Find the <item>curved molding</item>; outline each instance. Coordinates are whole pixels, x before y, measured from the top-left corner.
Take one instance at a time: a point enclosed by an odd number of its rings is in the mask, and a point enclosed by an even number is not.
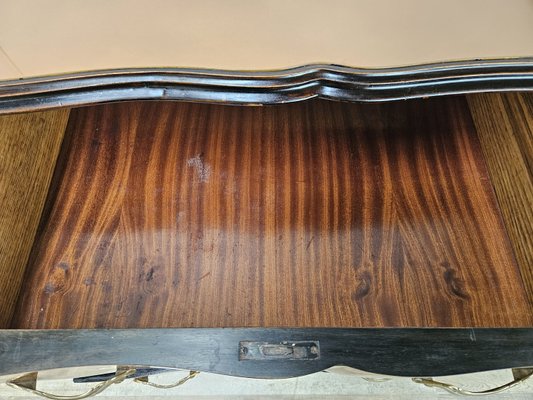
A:
[[[287,378],[321,371],[336,365],[344,365],[364,371],[386,375],[414,377],[441,376],[510,368],[528,367],[533,365],[533,329],[521,328],[502,329],[484,328],[467,329],[419,328],[336,329],[332,328],[179,328],[175,329],[17,330],[0,330],[0,376],[59,368],[98,365],[145,365],[166,368],[176,368],[255,378]],[[242,343],[250,341],[268,344],[300,341],[316,343],[319,348],[318,356],[312,359],[243,359],[239,356]]]
[[[316,98],[358,102],[373,102],[477,92],[533,90],[533,57],[491,60],[457,61],[395,68],[365,69],[323,64],[308,65],[284,70],[254,72],[175,68],[118,69],[87,72],[5,81],[0,81],[0,113],[22,112],[60,107],[88,105],[116,101],[143,100],[177,100],[244,105],[251,104],[273,104],[293,102]]]

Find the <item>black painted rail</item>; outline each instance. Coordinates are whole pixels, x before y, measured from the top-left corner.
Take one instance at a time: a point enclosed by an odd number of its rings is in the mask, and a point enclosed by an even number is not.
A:
[[[533,328],[491,329],[424,329],[418,328],[346,329],[326,328],[316,329],[202,328],[172,329],[73,330],[0,330],[0,375],[19,373],[66,367],[98,365],[146,365],[165,368],[177,368],[256,378],[284,378],[309,374],[337,365],[345,365],[370,372],[388,375],[416,377],[449,375],[500,369],[533,366]],[[306,358],[276,356],[269,359],[249,359],[242,356],[242,342],[257,342],[267,344],[301,342],[316,343],[319,349],[318,357]]]

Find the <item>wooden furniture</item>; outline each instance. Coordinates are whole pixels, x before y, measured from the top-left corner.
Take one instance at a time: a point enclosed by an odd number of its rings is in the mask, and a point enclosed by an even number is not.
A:
[[[533,325],[526,291],[501,218],[465,98],[444,98],[387,104],[363,105],[318,101],[279,106],[247,108],[175,103],[126,103],[71,110],[65,146],[40,231],[35,243],[11,327],[25,329],[194,327],[520,327]]]
[[[26,70],[25,34],[17,35],[11,22],[0,29],[3,57],[18,73],[1,76],[0,119],[0,375],[84,365],[124,365],[114,380],[140,372],[139,366],[188,369],[251,377],[298,376],[341,364],[380,374],[409,376],[431,385],[424,377],[514,368],[516,381],[528,378],[533,361],[533,95],[521,92],[533,89],[532,41],[518,41],[512,58],[477,59],[509,55],[500,41],[487,39],[486,49],[466,41],[430,60],[420,58],[422,53],[401,51],[397,67],[380,48],[344,40],[359,28],[338,26],[339,15],[325,24],[338,40],[318,54],[305,38],[289,35],[283,45],[265,37],[272,27],[258,28],[249,41],[270,44],[274,53],[254,51],[247,42],[234,45],[251,56],[245,61],[212,53],[201,55],[197,49],[235,36],[233,30],[223,31],[220,38],[175,23],[168,32],[174,38],[185,31],[204,39],[157,43],[155,51],[133,59],[95,55],[93,28],[85,24],[58,42],[70,57],[55,59],[37,52],[36,68]],[[506,10],[502,18],[517,17],[516,27],[504,35],[532,32],[521,16],[531,13],[530,3],[517,1],[520,10]],[[78,35],[90,37],[84,51],[72,54],[66,51]],[[34,390],[35,374],[11,383]],[[315,4],[301,10],[297,25],[316,12]],[[228,13],[244,7],[239,1],[235,7],[209,9],[209,13]],[[482,12],[492,19],[500,8],[489,2]],[[110,46],[127,46],[130,39],[112,36]],[[159,58],[170,53],[184,57],[167,65]],[[434,30],[433,44],[451,32],[445,28]],[[7,16],[25,5],[7,2]],[[199,16],[198,6],[187,3],[189,13]],[[239,38],[248,21],[238,19]],[[299,49],[290,58],[283,49]],[[445,61],[464,53],[463,61]]]
[[[408,375],[436,375],[529,365],[531,327],[531,283],[527,262],[529,241],[527,220],[531,177],[527,164],[530,95],[480,95],[378,104],[354,104],[319,101],[267,107],[236,107],[198,104],[143,102],[86,107],[70,111],[68,126],[63,134],[67,113],[58,111],[30,115],[43,126],[32,142],[49,160],[33,164],[26,158],[29,177],[12,177],[11,203],[22,209],[43,210],[38,230],[37,219],[21,221],[11,212],[11,233],[20,225],[30,228],[19,241],[34,246],[8,251],[29,262],[4,273],[2,282],[13,294],[2,297],[4,322],[2,359],[10,358],[11,339],[24,344],[19,363],[1,362],[4,373],[95,363],[158,364],[142,341],[161,336],[153,345],[157,355],[169,347],[179,355],[189,335],[199,341],[185,355],[160,358],[162,365],[252,376],[286,376],[313,372],[340,362],[377,373]],[[320,342],[321,362],[304,362],[296,370],[291,362],[238,361],[239,341],[309,340]],[[27,195],[34,182],[31,166],[50,182],[50,173],[40,165],[57,165],[47,198]],[[129,328],[112,334],[122,345],[109,352],[109,331],[42,331],[41,329]],[[224,362],[213,364],[208,352],[214,337],[227,343]],[[144,331],[131,328],[239,328],[232,331]],[[63,138],[61,152],[44,146],[54,138]],[[517,189],[506,184],[510,173],[524,183]],[[23,115],[2,117],[2,123],[12,127]],[[410,356],[394,361],[400,345]],[[370,357],[374,345],[384,350],[384,356]],[[501,102],[524,111],[508,113]],[[437,353],[446,361],[436,364],[430,361]],[[77,349],[65,359],[62,348]],[[442,346],[423,345],[425,338]],[[504,207],[503,219],[495,195]],[[507,120],[508,131],[497,128]],[[339,346],[349,352],[339,357]],[[507,225],[515,240],[509,242]],[[495,131],[504,136],[494,142]],[[103,349],[95,352],[95,339]]]

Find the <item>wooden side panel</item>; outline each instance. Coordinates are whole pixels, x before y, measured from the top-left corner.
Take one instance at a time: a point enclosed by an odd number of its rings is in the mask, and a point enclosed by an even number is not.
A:
[[[499,94],[482,94],[469,96],[468,101],[490,172],[496,193],[527,290],[531,307],[533,307],[533,93],[517,93]]]
[[[28,259],[40,218],[64,133],[69,113],[68,109],[55,111],[4,116],[0,117],[0,327],[7,327],[12,315]]]
[[[499,212],[465,98],[458,97],[384,104],[348,104],[319,101],[271,107],[239,107],[153,102],[115,104],[74,110],[69,128],[72,142],[50,218],[35,248],[35,253],[13,326],[19,328],[234,327],[239,326],[344,327],[531,326],[532,320],[523,285]]]

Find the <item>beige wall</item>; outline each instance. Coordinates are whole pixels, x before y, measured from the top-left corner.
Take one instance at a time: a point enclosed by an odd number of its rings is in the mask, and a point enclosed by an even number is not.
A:
[[[357,1],[345,0],[253,0],[135,0],[1,0],[0,8],[0,80],[85,70],[128,67],[193,67],[240,70],[277,69],[312,63],[331,63],[363,67],[376,67],[406,65],[447,60],[520,56],[533,56],[533,0],[361,0]]]

